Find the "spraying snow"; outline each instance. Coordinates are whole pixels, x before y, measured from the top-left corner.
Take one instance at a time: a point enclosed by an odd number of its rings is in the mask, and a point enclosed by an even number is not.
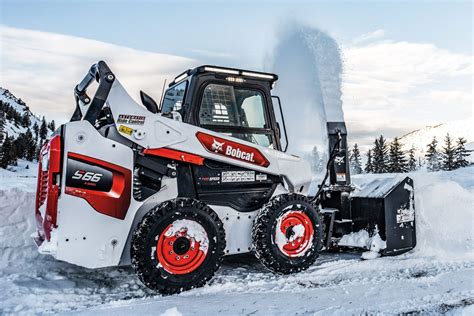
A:
[[[300,155],[310,155],[316,146],[316,150],[311,155],[317,154],[322,161],[327,160],[328,150],[326,121],[338,122],[343,121],[343,116],[341,96],[341,82],[342,64],[338,45],[334,39],[322,31],[297,24],[286,26],[279,36],[280,40],[274,49],[270,67],[271,71],[279,75],[279,80],[273,93],[280,96],[287,126],[295,127],[288,130],[289,142],[288,152]],[[313,172],[320,172],[325,163],[319,163]]]

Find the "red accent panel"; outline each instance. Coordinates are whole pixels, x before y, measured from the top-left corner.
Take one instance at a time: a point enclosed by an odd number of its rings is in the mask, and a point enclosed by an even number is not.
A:
[[[41,150],[39,160],[37,186],[35,212],[38,230],[43,232],[45,237],[49,241],[52,228],[56,227],[57,217],[57,208],[59,192],[59,187],[57,182],[56,184],[56,177],[61,171],[61,140],[60,135],[56,135],[48,142],[44,144]],[[40,208],[46,201],[46,207],[45,218],[43,219],[39,210]],[[43,172],[43,157],[48,155],[48,163],[47,170]]]
[[[99,166],[109,170],[113,173],[113,181],[111,189],[107,192],[97,191],[80,188],[66,187],[65,193],[71,195],[83,198],[99,213],[123,220],[125,217],[131,202],[131,188],[132,174],[131,170],[125,168],[108,162],[91,157],[82,155],[77,153],[70,152],[68,154],[68,158],[73,158],[77,160]]]
[[[264,167],[268,167],[270,163],[260,151],[256,148],[232,141],[200,132],[196,132],[196,136],[201,143],[206,149],[207,151],[223,156],[245,162],[257,165]]]
[[[193,164],[199,165],[203,165],[204,159],[203,157],[196,155],[184,152],[166,148],[158,148],[154,149],[146,149],[142,152],[147,155],[150,155],[163,157],[186,162]]]

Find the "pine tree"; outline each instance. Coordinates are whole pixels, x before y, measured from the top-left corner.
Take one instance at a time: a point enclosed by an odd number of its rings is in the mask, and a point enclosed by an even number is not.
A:
[[[2,156],[0,162],[0,167],[5,168],[9,165],[12,164],[13,160],[11,154],[12,144],[11,139],[7,134],[3,143],[1,149]]]
[[[448,133],[445,137],[445,146],[443,147],[442,156],[442,166],[443,170],[452,170],[456,169],[455,162],[455,148],[452,143],[452,139]]]
[[[19,146],[20,142],[18,141],[18,137],[15,141],[12,136],[11,138],[11,142],[10,159],[10,165],[16,166],[17,164],[17,160],[19,156],[20,152]]]
[[[373,172],[376,173],[384,173],[388,171],[387,160],[387,153],[388,149],[387,144],[385,139],[382,135],[377,139],[375,141],[373,151],[373,158],[372,162],[373,166]]]
[[[427,145],[428,149],[425,155],[428,170],[431,171],[439,171],[441,167],[440,158],[440,153],[439,153],[437,148],[438,142],[435,135],[434,135],[433,139],[430,144]]]
[[[13,152],[15,158],[24,158],[26,154],[26,152],[27,142],[25,133],[20,133],[16,139],[12,142],[12,154]]]
[[[456,145],[455,152],[455,166],[456,170],[458,168],[465,167],[469,165],[469,161],[465,159],[470,155],[471,151],[466,149],[464,145],[468,142],[465,138],[461,137],[462,138],[458,138]]]
[[[52,120],[49,125],[50,130],[53,132],[54,132],[56,128],[55,127],[55,122],[56,121]]]
[[[43,117],[39,132],[40,138],[40,139],[44,141],[46,139],[47,135],[47,126],[45,118]]]
[[[352,174],[358,174],[362,173],[362,165],[361,161],[360,152],[357,143],[355,143],[350,155],[349,160]]]
[[[35,138],[36,139],[38,139],[39,133],[39,127],[36,121],[33,126],[33,130]]]
[[[3,143],[4,137],[5,137],[4,133],[5,127],[5,113],[2,111],[0,111],[0,144]]]
[[[29,115],[30,114],[26,111],[25,111],[22,116],[21,123],[22,127],[25,127],[26,128],[30,126],[31,122]]]
[[[319,152],[317,146],[314,146],[312,150],[310,155],[311,167],[313,174],[317,174],[322,172],[324,163],[320,157]]]
[[[371,173],[373,172],[372,155],[372,150],[369,149],[367,153],[367,161],[365,165],[365,170],[364,168],[365,173]]]
[[[25,144],[24,155],[25,159],[32,162],[35,156],[36,146],[36,144],[33,138],[33,134],[32,134],[30,129],[28,128],[26,133],[25,134]]]
[[[390,144],[389,156],[388,163],[388,171],[394,173],[402,173],[407,172],[407,163],[405,155],[401,148],[401,144],[396,136],[393,141]]]
[[[416,170],[417,168],[417,161],[415,157],[415,150],[414,146],[412,146],[408,153],[409,157],[408,158],[407,166],[407,170],[411,172]]]

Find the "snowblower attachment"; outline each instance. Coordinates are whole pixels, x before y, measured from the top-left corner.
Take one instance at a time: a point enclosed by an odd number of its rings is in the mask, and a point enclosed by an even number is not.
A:
[[[397,255],[412,249],[416,244],[413,180],[409,177],[401,178],[396,177],[385,179],[372,181],[361,190],[353,195],[351,201],[351,208],[354,231],[359,231],[363,229],[368,229],[370,234],[379,234],[382,240],[386,241],[386,248],[382,250],[382,255]]]
[[[355,188],[351,183],[347,149],[347,131],[344,122],[327,122],[330,154],[326,176],[316,196],[321,204],[323,214],[325,218],[326,229],[325,233],[326,239],[325,245],[328,249],[345,246],[354,247],[363,247],[371,249],[370,240],[365,244],[358,242],[346,242],[352,238],[345,238],[343,242],[339,243],[344,237],[364,230],[368,232],[369,239],[379,234],[383,244],[381,248],[375,250],[383,255],[397,255],[413,249],[416,244],[414,199],[413,180],[408,177],[393,176],[374,180],[355,192]],[[324,184],[329,176],[329,185]]]

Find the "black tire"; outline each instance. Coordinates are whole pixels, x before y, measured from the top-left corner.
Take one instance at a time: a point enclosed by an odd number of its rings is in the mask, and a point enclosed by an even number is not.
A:
[[[273,198],[261,209],[254,222],[252,233],[253,248],[256,256],[264,266],[275,273],[284,274],[289,274],[298,272],[306,269],[314,263],[317,258],[322,247],[323,239],[322,222],[317,211],[306,197],[298,194],[283,194]],[[295,213],[302,213],[306,222],[308,218],[311,222],[306,225],[312,225],[313,233],[311,239],[310,228],[308,227],[308,235],[306,243],[302,243],[301,247],[296,250],[301,250],[301,253],[293,255],[287,254],[277,243],[276,229],[278,225],[283,225],[282,220],[285,216],[294,211],[298,211]],[[294,236],[293,227],[288,227],[284,234],[286,239]],[[306,239],[303,236],[301,240]],[[286,235],[288,232],[290,236]]]
[[[173,294],[202,286],[211,279],[220,266],[226,245],[224,228],[222,222],[214,211],[204,203],[190,198],[177,198],[158,205],[147,213],[134,231],[131,244],[131,258],[132,266],[141,281],[149,288],[164,294]],[[198,224],[200,228],[204,230],[207,235],[207,252],[200,257],[203,261],[190,272],[185,271],[180,274],[174,273],[166,266],[162,256],[160,261],[159,247],[160,238],[174,238],[174,233],[166,235],[174,223],[179,220],[191,221]],[[191,251],[189,242],[187,242],[187,251]],[[173,248],[177,253],[173,254],[179,257],[177,249]],[[178,239],[176,239],[173,247],[178,244]]]

